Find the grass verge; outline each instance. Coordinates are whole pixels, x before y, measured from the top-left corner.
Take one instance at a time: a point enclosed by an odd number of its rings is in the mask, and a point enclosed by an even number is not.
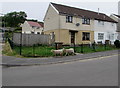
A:
[[[20,55],[20,47],[18,46],[13,46],[13,49],[11,49],[10,44],[7,42],[3,48],[3,49],[2,53],[8,56],[24,57],[47,57],[54,56],[52,52],[50,51],[53,49],[55,49],[55,47],[51,46],[38,46],[40,45],[34,46],[22,46],[21,49],[21,54],[23,55]],[[77,53],[81,53],[81,52],[85,54],[85,53],[89,53],[98,52],[111,50],[115,50],[118,49],[114,47],[116,46],[107,45],[107,46],[102,45],[98,45],[96,46],[95,47],[95,48],[88,46],[83,46],[81,49],[81,46],[77,47],[75,47],[76,54]],[[66,48],[75,48],[73,47],[63,47]]]

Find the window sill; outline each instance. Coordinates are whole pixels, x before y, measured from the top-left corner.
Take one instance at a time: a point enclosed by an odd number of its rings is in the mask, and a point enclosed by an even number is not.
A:
[[[81,23],[84,25],[91,25],[89,24],[85,24]]]
[[[89,40],[81,40],[84,41],[91,41]]]
[[[68,23],[74,23],[72,22],[65,22]]]

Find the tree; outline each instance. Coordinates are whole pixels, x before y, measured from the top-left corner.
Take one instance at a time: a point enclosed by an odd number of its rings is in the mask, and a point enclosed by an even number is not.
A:
[[[27,16],[25,12],[21,11],[19,12],[11,12],[4,15],[3,20],[3,24],[5,21],[6,25],[6,26],[11,27],[18,27],[20,23],[23,23],[26,19]]]
[[[39,22],[38,21],[38,20],[31,19],[27,19],[27,21]]]

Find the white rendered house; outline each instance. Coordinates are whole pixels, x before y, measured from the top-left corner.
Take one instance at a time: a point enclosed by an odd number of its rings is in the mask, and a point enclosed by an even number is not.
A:
[[[117,30],[115,30],[119,33],[118,34],[117,40],[120,40],[120,15],[113,14],[112,13],[110,17],[116,21],[118,22],[117,25]]]
[[[114,44],[114,41],[117,40],[118,32],[116,32],[117,28],[117,24],[113,22],[102,21],[98,20],[94,20],[94,39],[96,43],[101,43],[105,44],[105,41],[108,41],[106,40],[110,41],[111,44]]]
[[[41,34],[43,30],[43,23],[41,23],[30,21],[26,21],[22,24],[21,25],[22,29],[22,33],[31,34],[31,33],[34,34]]]

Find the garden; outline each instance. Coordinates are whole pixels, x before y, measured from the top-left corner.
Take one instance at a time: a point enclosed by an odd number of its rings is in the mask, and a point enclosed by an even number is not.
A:
[[[8,54],[8,50],[4,49],[3,51],[3,55],[4,54],[12,56],[29,57],[50,57],[55,55],[51,52],[51,50],[55,50],[56,49],[54,44],[53,46],[47,45],[41,45],[39,44],[31,46],[19,46],[15,45],[9,41],[6,45],[9,45],[10,48],[11,46],[11,52],[12,50],[11,54],[10,51]],[[82,44],[80,45],[76,45],[71,47],[69,46],[62,46],[61,49],[63,48],[66,49],[73,48],[76,54],[77,53],[84,53],[82,54],[90,53],[99,52],[111,50],[114,50],[119,49],[115,47],[117,46],[106,44],[101,44],[97,45],[99,44],[87,45]],[[6,47],[7,49],[8,47],[8,46]]]

